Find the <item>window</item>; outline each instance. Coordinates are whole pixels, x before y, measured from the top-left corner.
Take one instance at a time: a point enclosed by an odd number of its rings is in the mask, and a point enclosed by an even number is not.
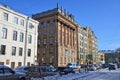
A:
[[[13,31],[13,40],[17,41],[17,31]]]
[[[46,64],[45,57],[42,57],[42,61],[43,65],[45,62]]]
[[[19,56],[22,56],[23,48],[19,47]]]
[[[50,44],[53,44],[53,38],[50,38]]]
[[[24,33],[20,32],[20,42],[23,42],[24,37]]]
[[[62,64],[62,57],[60,57],[60,64]]]
[[[4,13],[3,12],[4,20],[8,21],[8,13]]]
[[[29,27],[30,29],[34,28],[34,25],[31,23],[29,23]]]
[[[46,48],[44,48],[43,53],[46,53]]]
[[[43,26],[47,26],[47,22],[45,22],[44,21]]]
[[[3,39],[7,39],[7,28],[2,28],[2,37]]]
[[[50,25],[54,25],[54,20],[51,20],[50,23]]]
[[[5,55],[6,47],[6,45],[1,45],[1,54],[4,55]]]
[[[28,49],[28,57],[32,56],[31,55],[31,49]]]
[[[51,57],[50,59],[50,63],[54,62],[53,61]]]
[[[16,47],[13,46],[12,49],[12,56],[15,56],[16,54]]]
[[[32,36],[30,34],[28,37],[28,43],[32,43]]]
[[[64,64],[66,64],[66,57],[64,57]]]
[[[11,75],[12,71],[10,68],[4,68],[4,74],[9,74],[10,73]]]
[[[14,23],[17,24],[18,24],[18,18],[16,17],[14,17]]]
[[[47,31],[44,31],[43,34],[45,37],[47,35]]]
[[[50,30],[50,35],[51,37],[54,33],[54,30]]]
[[[45,40],[44,38],[44,44],[48,43],[47,42],[46,38]]]
[[[53,52],[53,48],[50,48],[50,52]]]
[[[24,26],[24,20],[22,18],[20,21],[20,25],[23,26]]]

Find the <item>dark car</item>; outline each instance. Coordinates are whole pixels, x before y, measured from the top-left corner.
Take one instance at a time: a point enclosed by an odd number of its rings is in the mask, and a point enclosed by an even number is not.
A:
[[[58,67],[57,70],[58,71],[60,75],[71,73],[75,73],[74,72],[73,68],[69,67]]]
[[[116,70],[117,69],[117,65],[115,64],[109,64],[109,70]]]
[[[26,78],[28,79],[35,78],[40,78],[48,76],[53,76],[58,74],[59,73],[54,71],[55,69],[53,67],[49,66],[30,66],[26,74]]]
[[[27,80],[25,78],[25,74],[23,73],[13,71],[12,69],[6,66],[2,65],[0,65],[0,80]]]
[[[102,68],[108,68],[108,64],[102,64]]]

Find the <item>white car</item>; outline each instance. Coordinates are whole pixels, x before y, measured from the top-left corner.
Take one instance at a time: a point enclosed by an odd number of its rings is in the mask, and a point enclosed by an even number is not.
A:
[[[98,69],[97,68],[95,65],[90,65],[89,68],[90,71],[94,71]]]

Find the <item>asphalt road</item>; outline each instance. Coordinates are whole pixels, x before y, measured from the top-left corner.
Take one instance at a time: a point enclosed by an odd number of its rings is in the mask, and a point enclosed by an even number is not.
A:
[[[87,76],[84,76],[78,79],[75,80],[120,80],[120,69],[117,70],[113,70],[109,71],[110,70],[104,70],[92,72],[93,73]]]

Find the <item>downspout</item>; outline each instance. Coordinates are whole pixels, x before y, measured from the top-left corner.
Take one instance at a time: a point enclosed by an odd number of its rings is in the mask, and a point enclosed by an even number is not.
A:
[[[29,17],[28,16],[26,20],[25,33],[25,37],[24,50],[24,61],[23,65],[26,66],[26,59],[27,49],[26,51],[27,47],[27,34],[28,30],[27,32],[28,24]]]

